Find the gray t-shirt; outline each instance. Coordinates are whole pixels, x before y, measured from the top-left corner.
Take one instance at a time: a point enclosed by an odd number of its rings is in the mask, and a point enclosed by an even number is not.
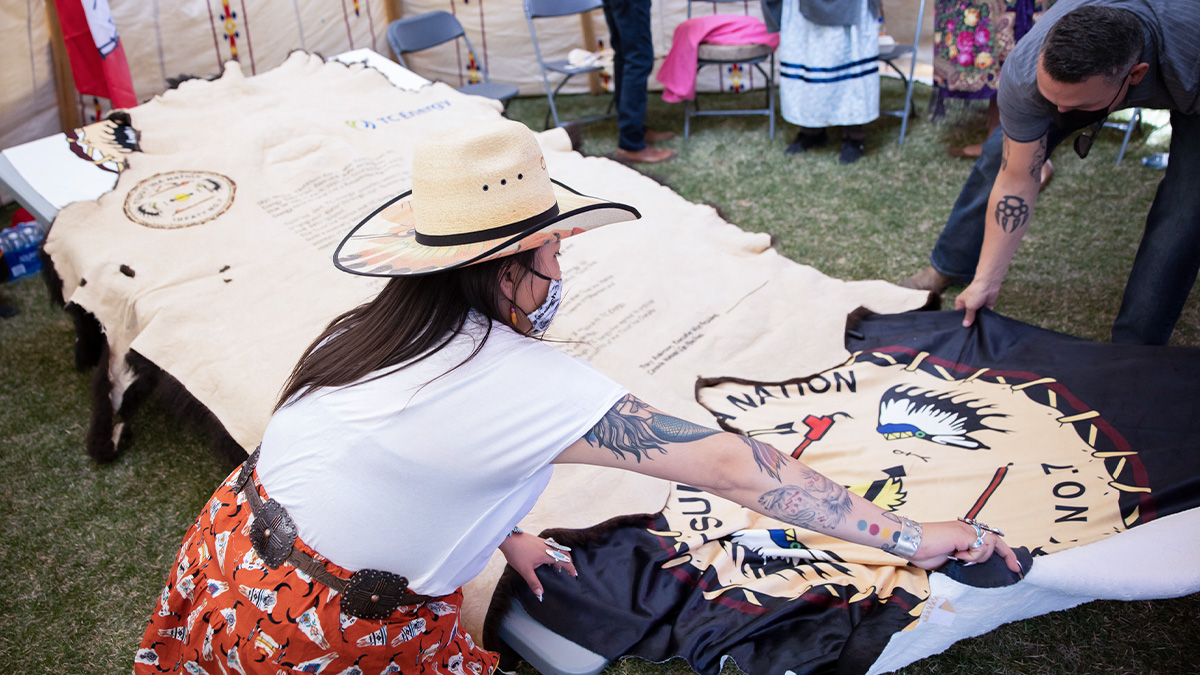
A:
[[[1141,60],[1150,66],[1145,78],[1137,85],[1130,88],[1125,100],[1118,105],[1118,109],[1137,107],[1178,111],[1187,114],[1196,114],[1200,109],[1200,2],[1172,0],[1059,0],[1018,43],[1004,63],[998,94],[1001,125],[1007,137],[1019,142],[1032,142],[1045,134],[1051,123],[1054,108],[1038,91],[1036,80],[1037,61],[1046,34],[1059,18],[1073,9],[1087,5],[1101,5],[1132,11],[1143,24],[1145,43]]]

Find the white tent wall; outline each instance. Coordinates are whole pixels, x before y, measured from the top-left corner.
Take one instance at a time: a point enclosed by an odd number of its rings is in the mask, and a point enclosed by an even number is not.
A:
[[[493,79],[519,85],[522,95],[545,95],[520,0],[272,0],[108,0],[128,58],[138,99],[143,102],[167,89],[167,79],[187,75],[210,77],[221,73],[221,64],[235,57],[247,76],[277,67],[291,50],[302,49],[330,56],[347,50],[366,47],[390,56],[386,33],[389,4],[393,4],[397,15],[410,15],[438,9],[456,14]],[[61,132],[58,111],[45,0],[0,0],[0,28],[7,39],[0,41],[0,149]],[[459,86],[470,79],[466,50],[447,45],[408,57],[408,67],[428,78]],[[545,56],[563,58],[572,47],[584,47],[584,31],[579,17],[539,20],[538,33]],[[651,8],[657,67],[669,51],[674,28],[687,18],[687,0],[655,0]],[[708,67],[698,85],[699,92],[764,87],[763,77],[753,69],[744,76]],[[900,42],[911,42],[918,0],[884,0],[889,32]],[[762,16],[758,0],[727,4],[697,3],[696,15],[718,11]],[[108,113],[108,102],[92,97],[72,96],[84,125]],[[600,45],[608,45],[608,30],[601,12],[592,12],[592,33]],[[578,76],[563,91],[571,94],[589,90],[589,80]],[[930,59],[928,44],[921,46],[922,59]],[[932,21],[932,10],[926,12],[926,24]],[[652,76],[651,89],[660,88]]]
[[[274,0],[270,2],[247,0],[109,0],[112,16],[122,39],[138,99],[143,102],[167,89],[167,79],[187,75],[209,77],[221,74],[223,62],[236,58],[247,76],[277,67],[292,50],[301,49],[331,55],[358,48],[371,48],[390,55],[386,42],[387,4],[398,0]],[[0,29],[7,38],[0,42],[0,149],[61,132],[57,104],[45,0],[0,0]],[[83,125],[108,112],[107,102],[75,95]]]
[[[46,13],[41,0],[0,0],[0,34],[6,37],[0,41],[0,149],[42,137],[59,130],[59,123]]]

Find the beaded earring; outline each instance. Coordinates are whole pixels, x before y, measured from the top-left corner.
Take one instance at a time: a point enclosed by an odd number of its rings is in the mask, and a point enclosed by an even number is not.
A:
[[[517,320],[516,310],[514,305],[510,305],[510,322],[513,327],[516,327]]]

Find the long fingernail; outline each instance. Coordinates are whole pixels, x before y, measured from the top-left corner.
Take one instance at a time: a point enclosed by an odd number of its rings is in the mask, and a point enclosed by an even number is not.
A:
[[[543,594],[539,593],[535,596],[541,603],[543,600]]]

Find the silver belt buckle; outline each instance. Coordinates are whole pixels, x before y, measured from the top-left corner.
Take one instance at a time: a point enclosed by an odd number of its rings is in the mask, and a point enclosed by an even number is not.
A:
[[[264,561],[266,565],[272,569],[278,568],[291,554],[297,535],[297,529],[294,522],[283,507],[273,499],[268,499],[262,506],[251,527],[249,538],[255,550]]]
[[[386,618],[409,597],[406,578],[386,571],[367,569],[361,569],[353,574],[348,581],[341,598],[341,611],[348,615],[370,620],[380,620]]]

